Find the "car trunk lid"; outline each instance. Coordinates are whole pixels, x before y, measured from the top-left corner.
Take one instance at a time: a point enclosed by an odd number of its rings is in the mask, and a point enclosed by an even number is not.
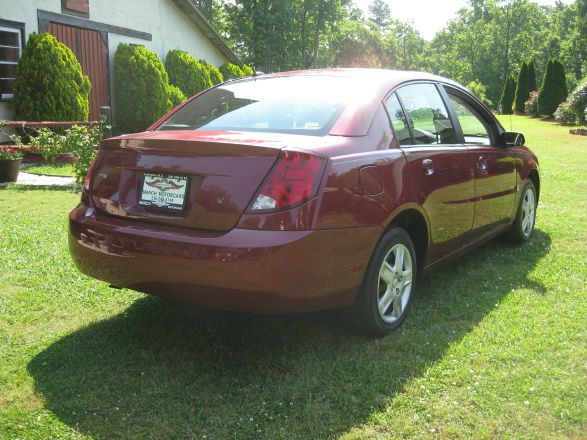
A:
[[[215,231],[227,231],[233,228],[277,159],[279,152],[285,145],[281,137],[258,133],[182,131],[167,132],[161,131],[144,133],[109,139],[103,142],[92,176],[91,187],[92,200],[97,210],[110,215],[168,225]],[[186,186],[185,203],[182,209],[178,209],[179,203],[172,209],[154,205],[146,206],[140,203],[144,187],[149,191],[154,188],[148,185],[154,185],[158,194],[169,190],[164,188]],[[148,186],[143,182],[147,176]],[[166,180],[171,176],[176,180]]]

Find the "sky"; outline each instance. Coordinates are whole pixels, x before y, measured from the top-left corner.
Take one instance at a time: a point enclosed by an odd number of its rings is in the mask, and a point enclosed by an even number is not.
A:
[[[466,0],[386,0],[391,8],[393,18],[408,21],[412,20],[415,27],[425,39],[431,40],[437,31],[444,27],[449,20],[454,17],[457,11],[467,4]],[[368,7],[372,0],[354,0],[354,3],[368,14]],[[553,5],[556,0],[533,0],[537,3],[543,5]],[[572,2],[572,0],[562,0],[567,4]]]

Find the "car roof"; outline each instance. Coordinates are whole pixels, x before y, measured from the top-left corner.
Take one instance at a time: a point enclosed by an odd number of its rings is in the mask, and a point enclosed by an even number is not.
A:
[[[463,86],[449,79],[424,72],[357,68],[330,68],[324,69],[301,70],[260,75],[253,78],[272,78],[302,76],[311,77],[342,77],[356,82],[356,87],[364,91],[360,100],[349,105],[328,134],[337,136],[365,136],[381,103],[391,90],[404,83],[415,81],[432,81],[451,85],[460,89],[466,90]]]

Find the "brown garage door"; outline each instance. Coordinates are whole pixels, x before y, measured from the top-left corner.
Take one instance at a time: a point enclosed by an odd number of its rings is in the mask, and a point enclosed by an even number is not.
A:
[[[109,105],[108,60],[108,51],[107,46],[100,33],[97,31],[79,28],[50,22],[47,27],[47,32],[55,36],[57,40],[68,46],[76,56],[80,62],[83,71],[89,78],[92,85],[90,93],[90,120],[98,120],[100,116],[100,107]]]

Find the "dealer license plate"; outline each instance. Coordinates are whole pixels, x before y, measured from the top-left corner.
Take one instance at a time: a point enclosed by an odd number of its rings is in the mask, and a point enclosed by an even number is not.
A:
[[[183,176],[146,173],[144,177],[142,189],[139,201],[139,205],[177,211],[181,211],[185,210],[187,190],[189,182],[188,177]]]

